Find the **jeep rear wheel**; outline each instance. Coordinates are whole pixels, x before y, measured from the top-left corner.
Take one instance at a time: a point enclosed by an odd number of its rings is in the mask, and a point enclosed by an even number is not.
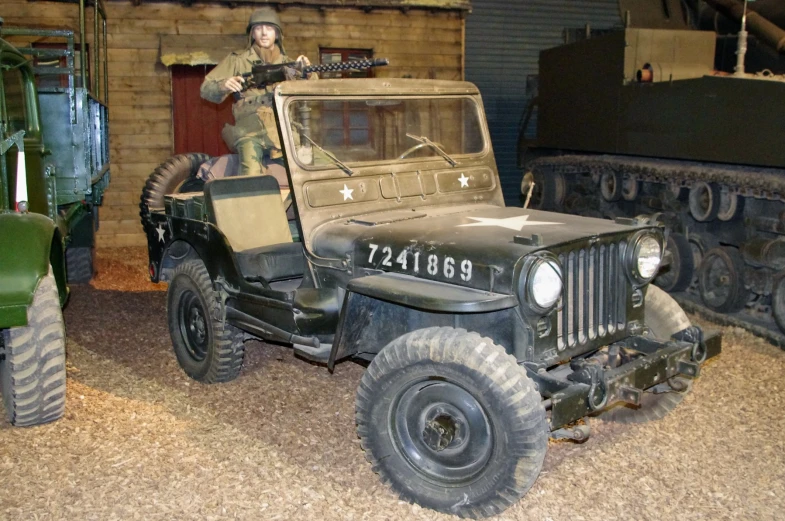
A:
[[[366,456],[382,479],[404,500],[463,517],[479,518],[500,513],[528,491],[539,474],[547,448],[548,430],[540,396],[523,368],[499,346],[475,333],[446,327],[417,330],[402,336],[388,344],[375,358],[364,375],[357,392],[356,415],[358,430]]]
[[[691,390],[692,381],[678,378],[671,385],[667,382],[659,385],[643,393],[640,406],[636,407],[628,404],[618,404],[598,416],[604,420],[625,423],[643,423],[663,418],[680,404]],[[677,302],[664,291],[656,286],[649,284],[645,300],[645,323],[654,338],[661,340],[667,340],[673,335],[691,326],[689,319]]]
[[[50,270],[49,274],[41,280],[34,294],[32,305],[27,309],[28,325],[0,331],[4,352],[0,360],[0,385],[7,419],[13,426],[33,426],[57,420],[64,414],[66,381],[64,324],[56,282]]]
[[[146,229],[150,208],[164,208],[164,195],[175,193],[195,192],[202,190],[204,182],[200,179],[195,178],[201,164],[209,160],[211,156],[201,153],[188,153],[173,156],[155,169],[148,179],[142,191],[140,203],[140,216],[142,224]]]
[[[240,371],[244,355],[244,347],[240,330],[216,318],[219,313],[219,304],[207,269],[201,260],[192,260],[181,264],[176,268],[167,295],[167,305],[168,323],[175,354],[179,364],[190,378],[206,383],[214,383],[231,381],[237,377]]]

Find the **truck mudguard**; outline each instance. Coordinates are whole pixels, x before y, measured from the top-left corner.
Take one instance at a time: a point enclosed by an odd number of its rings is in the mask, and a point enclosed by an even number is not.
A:
[[[24,248],[0,248],[0,291],[0,328],[18,327],[27,325],[27,307],[31,304],[34,293],[40,281],[49,271],[50,260],[54,254],[55,260],[51,261],[58,287],[62,305],[67,294],[65,284],[65,272],[62,260],[62,246],[59,233],[53,221],[43,215],[32,213],[21,214],[8,212],[0,214],[0,244],[10,245],[16,243],[24,236],[26,244]]]

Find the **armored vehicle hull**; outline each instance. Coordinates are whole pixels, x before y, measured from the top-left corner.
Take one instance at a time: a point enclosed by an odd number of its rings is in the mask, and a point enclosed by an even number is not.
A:
[[[530,203],[538,208],[602,217],[647,215],[669,228],[668,250],[675,259],[655,282],[675,295],[685,305],[728,323],[743,326],[785,348],[785,149],[772,143],[785,131],[785,105],[775,102],[785,97],[785,77],[771,74],[720,73],[714,70],[716,35],[712,32],[654,29],[628,29],[541,52],[536,141],[523,142],[521,161],[526,173],[522,187],[524,198],[534,182]]]

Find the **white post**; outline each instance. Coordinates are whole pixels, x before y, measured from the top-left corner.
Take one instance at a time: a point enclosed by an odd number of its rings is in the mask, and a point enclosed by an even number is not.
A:
[[[16,187],[16,211],[22,213],[28,212],[28,197],[26,171],[25,158],[25,154],[23,150],[19,150],[17,158]]]

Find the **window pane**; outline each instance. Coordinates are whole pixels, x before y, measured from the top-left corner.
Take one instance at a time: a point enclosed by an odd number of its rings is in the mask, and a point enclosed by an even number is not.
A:
[[[402,161],[442,158],[437,147],[450,156],[482,153],[485,147],[484,130],[475,101],[467,97],[415,98],[390,99],[382,98],[343,101],[339,102],[322,100],[295,101],[289,105],[288,116],[292,132],[298,134],[304,127],[300,121],[298,108],[304,103],[310,108],[309,137],[325,148],[345,163],[381,160],[396,160],[404,154]],[[315,153],[314,165],[331,165],[329,160],[320,161]]]
[[[8,113],[8,126],[7,130],[10,135],[17,131],[27,129],[25,109],[25,95],[22,71],[17,68],[12,68],[3,70],[3,80],[6,98],[6,105]]]

